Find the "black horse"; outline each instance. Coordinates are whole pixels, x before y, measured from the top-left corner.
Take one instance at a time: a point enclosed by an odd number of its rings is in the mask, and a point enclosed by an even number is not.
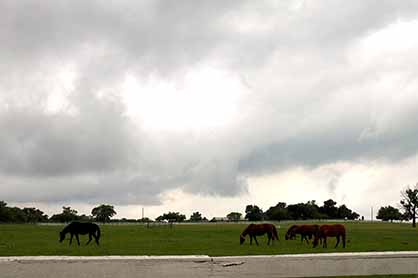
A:
[[[101,233],[98,225],[94,223],[90,223],[88,222],[84,223],[78,222],[72,222],[63,229],[60,233],[60,238],[59,242],[62,242],[64,240],[67,233],[70,233],[70,239],[69,244],[71,245],[74,234],[75,235],[78,245],[80,245],[79,238],[79,234],[84,235],[88,234],[89,235],[89,239],[87,243],[85,244],[88,245],[91,241],[94,236],[97,245],[99,245],[99,241]]]

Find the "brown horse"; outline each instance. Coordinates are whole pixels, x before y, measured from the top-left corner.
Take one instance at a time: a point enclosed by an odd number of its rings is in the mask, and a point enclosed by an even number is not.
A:
[[[290,239],[294,239],[296,237],[296,233],[301,235],[301,241],[302,243],[304,239],[308,245],[309,243],[308,237],[310,240],[317,233],[319,229],[319,225],[313,224],[315,225],[292,225],[288,230],[285,236],[286,240]]]
[[[253,238],[258,246],[258,244],[256,237],[256,236],[260,236],[266,234],[267,234],[268,238],[268,246],[270,243],[270,241],[275,240],[279,240],[278,234],[276,228],[273,224],[269,224],[265,223],[267,224],[251,224],[241,233],[240,238],[240,244],[244,244],[245,238],[248,234],[250,237],[250,244],[253,244],[252,243]]]
[[[336,243],[335,248],[337,247],[340,241],[340,237],[342,240],[343,248],[345,248],[346,230],[344,225],[340,224],[336,224],[332,225],[321,225],[318,231],[315,236],[313,244],[313,247],[316,247],[318,244],[318,240],[322,240],[323,249],[327,247],[327,237],[336,237],[337,242]]]
[[[292,231],[295,229],[300,225],[292,225],[287,231],[285,235],[285,240],[292,240],[296,238],[296,234]]]

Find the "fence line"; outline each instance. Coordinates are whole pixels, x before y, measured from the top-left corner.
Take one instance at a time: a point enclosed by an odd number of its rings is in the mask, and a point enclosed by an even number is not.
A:
[[[418,252],[373,252],[351,253],[334,253],[287,255],[257,256],[214,257],[204,256],[131,256],[85,257],[0,257],[0,272],[2,278],[20,278],[27,277],[36,278],[40,277],[44,278],[55,277],[67,278],[78,277],[122,277],[126,278],[135,277],[232,277],[315,277],[338,276],[370,275],[407,274],[418,275]]]

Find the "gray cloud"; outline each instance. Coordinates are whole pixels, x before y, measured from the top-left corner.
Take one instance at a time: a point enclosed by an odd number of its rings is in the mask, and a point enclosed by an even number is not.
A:
[[[412,80],[393,88],[382,88],[378,83],[389,74],[397,73],[409,80],[416,75],[416,67],[408,65],[418,53],[412,50],[404,56],[385,61],[377,61],[371,66],[361,66],[362,61],[350,58],[356,44],[366,36],[399,20],[417,19],[418,5],[415,1],[369,1],[354,3],[343,1],[306,2],[246,1],[143,1],[136,3],[129,1],[108,2],[60,1],[1,1],[0,36],[2,46],[0,54],[0,118],[0,145],[0,175],[3,198],[16,202],[34,199],[46,202],[51,201],[79,200],[89,202],[108,200],[122,204],[159,204],[162,191],[178,188],[197,194],[233,196],[247,191],[247,176],[278,172],[295,166],[314,167],[340,161],[382,160],[397,161],[417,154],[418,130],[414,121],[418,113],[413,91],[418,87]],[[191,132],[151,133],[126,115],[126,108],[120,98],[121,85],[127,73],[144,80],[151,75],[170,81],[182,79],[187,72],[209,61],[240,77],[250,92],[241,99],[239,110],[242,119],[224,129],[207,130],[197,134]],[[46,101],[59,87],[66,92],[67,107],[53,113],[47,111]],[[75,72],[74,87],[66,88],[57,78],[58,72],[67,66]],[[404,91],[402,99],[393,106],[390,98],[392,89]]]
[[[106,171],[127,167],[131,164],[130,157],[135,157],[138,152],[139,142],[134,141],[135,135],[128,121],[123,118],[121,107],[116,103],[100,100],[88,94],[83,94],[83,102],[78,105],[78,111],[76,115],[47,115],[44,111],[34,108],[20,109],[13,107],[2,113],[0,120],[0,128],[6,132],[2,132],[0,148],[1,155],[0,166],[0,171],[12,175],[35,176],[49,176],[75,174],[87,172]]]
[[[142,1],[138,4],[123,0],[116,3],[97,1],[86,3],[82,1],[45,1],[41,4],[30,1],[17,2],[13,1],[2,1],[1,8],[4,15],[1,20],[3,44],[2,58],[10,61],[11,66],[16,63],[42,59],[74,59],[78,52],[99,50],[104,52],[102,63],[124,62],[124,71],[128,67],[164,72],[178,70],[179,65],[189,67],[210,56],[223,55],[222,58],[238,64],[243,63],[252,68],[266,59],[276,50],[312,49],[319,54],[324,47],[327,53],[334,47],[344,46],[352,40],[383,27],[387,24],[401,18],[406,19],[416,16],[417,4],[413,1],[369,1],[362,3],[347,3],[343,1],[326,1],[319,3],[310,3],[302,1],[295,1],[284,4],[271,1],[256,3],[249,1],[210,1],[185,1],[168,3],[164,1]],[[246,25],[262,24],[262,20],[268,22],[265,29],[250,28],[244,29]],[[303,2],[299,9],[291,9],[295,2]]]

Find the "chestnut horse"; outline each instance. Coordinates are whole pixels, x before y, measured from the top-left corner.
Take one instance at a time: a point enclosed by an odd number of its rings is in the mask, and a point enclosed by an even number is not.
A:
[[[340,237],[341,237],[343,246],[345,249],[346,230],[344,225],[340,224],[335,224],[331,225],[321,225],[318,231],[315,236],[313,244],[313,247],[316,247],[318,244],[318,240],[322,240],[323,249],[327,247],[327,237],[336,237],[337,242],[336,243],[335,248],[337,247],[340,241]]]
[[[293,232],[294,229],[300,226],[298,225],[292,225],[287,231],[285,235],[285,240],[290,240],[288,239],[292,240],[296,238],[296,233]]]
[[[292,225],[288,230],[285,236],[286,240],[290,239],[294,239],[296,237],[296,233],[301,235],[301,241],[302,243],[305,238],[306,243],[309,244],[309,242],[308,238],[311,239],[317,233],[319,229],[319,225],[313,224],[315,225]]]
[[[253,238],[258,246],[258,244],[256,237],[256,236],[260,236],[266,234],[267,234],[268,238],[268,246],[270,243],[270,241],[275,240],[279,240],[278,235],[276,228],[273,224],[269,224],[265,223],[267,224],[251,224],[241,233],[240,238],[240,244],[244,244],[245,238],[248,234],[250,237],[250,244],[253,244],[252,243]]]

